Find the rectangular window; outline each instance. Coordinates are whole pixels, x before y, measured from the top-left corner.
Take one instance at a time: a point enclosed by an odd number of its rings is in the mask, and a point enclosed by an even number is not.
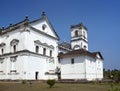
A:
[[[43,48],[43,55],[46,55],[46,48]]]
[[[71,59],[71,64],[74,64],[74,58]]]
[[[14,45],[13,48],[14,54],[16,51],[16,45]]]
[[[1,52],[2,56],[4,53],[4,49],[2,47]]]
[[[50,57],[52,57],[52,50],[50,50]]]
[[[39,47],[37,45],[35,49],[37,54],[38,52],[39,54]]]

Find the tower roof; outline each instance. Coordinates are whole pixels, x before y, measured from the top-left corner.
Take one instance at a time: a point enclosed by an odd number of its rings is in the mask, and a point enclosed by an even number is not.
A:
[[[60,44],[59,45],[59,46],[69,49],[71,48],[71,45],[65,41],[64,41]]]
[[[71,29],[74,28],[82,28],[80,29],[85,28],[83,29],[87,30],[87,27],[82,24],[84,23],[78,23],[80,24],[72,25],[71,24]]]

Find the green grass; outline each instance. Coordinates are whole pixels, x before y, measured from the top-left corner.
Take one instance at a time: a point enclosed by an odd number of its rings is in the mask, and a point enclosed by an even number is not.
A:
[[[56,83],[52,88],[48,88],[50,87],[45,83],[40,82],[36,82],[31,85],[29,83],[25,84],[19,83],[0,83],[0,91],[108,91],[108,90],[110,87],[110,85],[109,85],[103,84],[105,85],[101,84],[102,85],[98,84],[74,84],[60,83]]]

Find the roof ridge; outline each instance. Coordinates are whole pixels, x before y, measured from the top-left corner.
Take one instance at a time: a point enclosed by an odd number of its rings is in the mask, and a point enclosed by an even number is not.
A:
[[[25,19],[12,25],[11,23],[8,27],[4,28],[4,30],[9,29],[7,28],[13,27],[20,24],[24,22],[28,22],[29,20],[27,16]]]

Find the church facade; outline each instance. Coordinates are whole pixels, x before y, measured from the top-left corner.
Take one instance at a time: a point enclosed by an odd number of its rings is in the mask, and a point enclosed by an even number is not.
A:
[[[79,24],[77,25],[71,26],[71,43],[64,42],[59,44],[59,37],[55,31],[52,25],[46,16],[44,12],[43,11],[41,18],[38,19],[30,22],[27,16],[25,20],[13,25],[11,23],[9,27],[5,28],[4,27],[0,29],[0,80],[37,80],[58,79],[84,79],[91,80],[100,79],[100,81],[103,77],[103,60],[102,55],[98,52],[89,52],[88,50],[87,29],[84,25]]]
[[[20,80],[24,79],[31,80],[37,80],[42,79],[40,80],[53,79],[57,79],[55,72],[56,65],[58,65],[57,61],[58,51],[58,42],[59,38],[52,26],[48,20],[44,13],[43,13],[41,18],[30,22],[26,16],[26,19],[14,25],[11,25],[7,28],[6,29],[2,28],[0,36],[0,51],[1,49],[0,56],[0,79]]]

